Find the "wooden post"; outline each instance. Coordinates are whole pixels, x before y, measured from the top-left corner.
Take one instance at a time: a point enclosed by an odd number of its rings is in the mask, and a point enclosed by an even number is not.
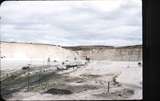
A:
[[[48,57],[47,64],[47,66],[50,66],[50,57]]]
[[[38,74],[39,83],[39,87],[40,85],[41,87],[40,78],[41,69]]]
[[[48,83],[46,79],[46,85],[45,89],[48,89]]]
[[[48,83],[46,79],[46,89],[48,89]]]
[[[110,91],[110,82],[108,82],[108,94]]]
[[[30,72],[29,74],[29,69],[28,67],[28,72],[27,83],[27,89],[29,92],[29,76]]]

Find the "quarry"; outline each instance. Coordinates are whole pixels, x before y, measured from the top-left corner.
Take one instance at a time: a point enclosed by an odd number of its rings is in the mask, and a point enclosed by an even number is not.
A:
[[[1,60],[0,58],[1,66],[1,94],[4,99],[11,100],[107,100],[136,99],[142,99],[142,82],[143,84],[142,75],[143,66],[142,57],[142,45],[122,46],[118,47],[110,46],[97,45],[75,46],[64,46],[48,44],[34,43],[10,42],[0,42],[0,52]]]

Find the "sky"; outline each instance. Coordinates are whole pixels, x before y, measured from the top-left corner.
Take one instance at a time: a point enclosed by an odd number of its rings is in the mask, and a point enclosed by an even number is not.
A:
[[[87,1],[5,1],[1,4],[0,9],[1,20],[0,21],[0,27],[1,41],[24,42],[40,43],[60,45],[68,46],[77,45],[98,45],[121,46],[142,44],[142,4],[141,0],[98,0],[100,1],[93,0]]]

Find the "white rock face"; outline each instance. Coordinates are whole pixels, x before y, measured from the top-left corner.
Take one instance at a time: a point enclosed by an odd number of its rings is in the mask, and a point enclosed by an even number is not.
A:
[[[142,47],[137,45],[137,46],[121,47],[109,47],[101,46],[103,47],[95,46],[89,46],[84,48],[83,46],[81,49],[78,49],[74,51],[80,56],[80,58],[84,59],[86,55],[88,57],[92,60],[105,60],[120,61],[141,61],[142,59]],[[70,48],[68,48],[72,50],[76,48],[74,47]]]
[[[12,66],[12,67],[19,68],[27,64],[38,65],[46,65],[49,57],[51,62],[55,60],[61,63],[64,61],[74,61],[75,57],[77,62],[78,61],[86,60],[85,59],[86,56],[92,60],[100,60],[119,61],[141,61],[142,59],[142,47],[136,47],[138,46],[130,47],[124,47],[118,48],[112,47],[108,47],[102,46],[104,47],[98,47],[88,46],[79,50],[73,50],[78,47],[75,47],[67,48],[59,46],[54,45],[40,44],[19,43],[1,42],[1,57],[3,57],[5,58],[1,58],[1,63],[2,69],[6,69]]]
[[[75,52],[61,48],[61,47],[50,45],[34,44],[16,43],[1,43],[1,57],[4,57],[5,55],[5,58],[1,58],[2,69],[4,69],[3,67],[7,68],[11,66],[10,64],[12,64],[12,67],[20,67],[20,66],[28,64],[37,65],[46,65],[47,63],[48,58],[50,58],[50,61],[54,61],[55,60],[60,62],[63,61],[68,60],[72,60],[76,57],[78,57]],[[13,65],[14,63],[14,66]]]
[[[14,58],[17,59],[22,59],[26,60],[34,58],[32,59],[47,59],[49,57],[52,59],[59,60],[63,60],[61,59],[67,58],[71,59],[77,54],[74,54],[74,52],[66,50],[60,47],[56,46],[47,45],[37,44],[38,45],[34,44],[30,44],[16,43],[1,43],[1,54],[5,56],[9,59],[9,58],[14,59]]]

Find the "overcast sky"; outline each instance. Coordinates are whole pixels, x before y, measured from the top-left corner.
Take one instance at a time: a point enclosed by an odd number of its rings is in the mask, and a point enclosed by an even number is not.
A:
[[[1,22],[0,28],[1,34],[1,41],[10,41],[23,42],[44,43],[64,45],[109,45],[118,46],[129,45],[142,44],[142,4],[141,0],[102,0],[100,1],[6,1],[2,3],[0,8]]]

